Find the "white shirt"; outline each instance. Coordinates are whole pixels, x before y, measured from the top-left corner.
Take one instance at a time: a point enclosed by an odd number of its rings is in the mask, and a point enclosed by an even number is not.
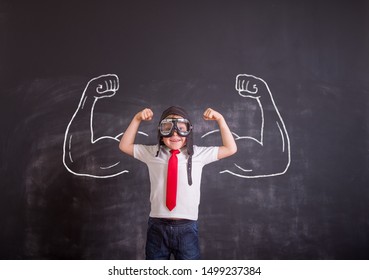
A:
[[[192,159],[192,186],[188,185],[187,174],[187,162],[188,156],[186,147],[183,148],[179,154],[177,154],[178,160],[177,204],[175,208],[170,212],[166,206],[166,188],[168,161],[171,155],[169,148],[161,146],[158,157],[155,157],[159,146],[155,145],[150,146],[146,145],[134,144],[134,157],[139,160],[147,164],[149,172],[151,187],[150,199],[151,207],[150,217],[163,218],[180,218],[193,220],[197,220],[198,216],[198,211],[200,200],[200,189],[202,169],[205,165],[217,160],[218,151],[219,147],[205,147],[193,146],[194,152]]]

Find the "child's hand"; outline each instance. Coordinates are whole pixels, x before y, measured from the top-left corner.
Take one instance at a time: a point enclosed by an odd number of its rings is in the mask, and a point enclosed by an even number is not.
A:
[[[223,117],[220,113],[210,108],[208,108],[208,110],[207,108],[203,114],[204,121],[205,120],[213,120],[218,121],[222,119]]]
[[[153,117],[153,113],[151,109],[147,108],[145,108],[145,109],[141,111],[136,114],[136,119],[140,121],[148,121],[152,120]]]

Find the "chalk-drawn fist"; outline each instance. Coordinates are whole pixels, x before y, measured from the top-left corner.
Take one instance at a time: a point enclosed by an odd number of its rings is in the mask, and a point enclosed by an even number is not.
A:
[[[261,96],[265,90],[266,86],[264,81],[254,76],[245,74],[239,74],[238,76],[237,74],[235,88],[242,97],[251,97],[256,98],[261,97]]]
[[[89,81],[86,87],[85,92],[87,95],[91,95],[95,97],[96,98],[101,98],[110,97],[114,96],[116,92],[119,88],[119,80],[117,75],[113,74],[105,74],[107,75],[102,75],[94,78]]]

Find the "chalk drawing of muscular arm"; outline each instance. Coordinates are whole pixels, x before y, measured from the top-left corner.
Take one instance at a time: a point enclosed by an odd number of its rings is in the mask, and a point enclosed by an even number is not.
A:
[[[114,136],[104,136],[97,138],[94,134],[94,109],[97,102],[103,98],[109,98],[115,95],[119,87],[119,80],[117,75],[113,74],[108,74],[99,76],[90,80],[87,84],[83,92],[77,108],[66,129],[63,148],[63,163],[67,170],[75,175],[92,177],[97,178],[107,178],[119,175],[123,173],[129,172],[124,166],[121,154],[118,149],[121,134]]]
[[[291,161],[290,142],[286,127],[274,101],[272,94],[266,82],[260,78],[246,74],[239,74],[236,78],[235,88],[239,95],[244,101],[240,100],[238,106],[242,106],[246,101],[254,102],[257,112],[260,125],[256,134],[247,134],[247,131],[242,131],[242,124],[248,121],[239,115],[237,131],[232,131],[238,146],[238,153],[230,158],[231,163],[223,170],[220,173],[230,174],[242,178],[256,178],[276,176],[284,174],[289,168]],[[212,133],[218,131],[212,131],[202,136],[205,137]]]

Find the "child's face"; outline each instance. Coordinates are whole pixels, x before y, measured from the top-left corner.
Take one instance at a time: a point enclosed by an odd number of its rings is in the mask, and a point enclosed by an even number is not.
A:
[[[179,136],[175,130],[173,134],[171,137],[162,137],[163,142],[169,149],[174,150],[178,150],[186,145],[187,138],[185,137]],[[176,115],[170,115],[166,118],[182,118],[182,116]]]

